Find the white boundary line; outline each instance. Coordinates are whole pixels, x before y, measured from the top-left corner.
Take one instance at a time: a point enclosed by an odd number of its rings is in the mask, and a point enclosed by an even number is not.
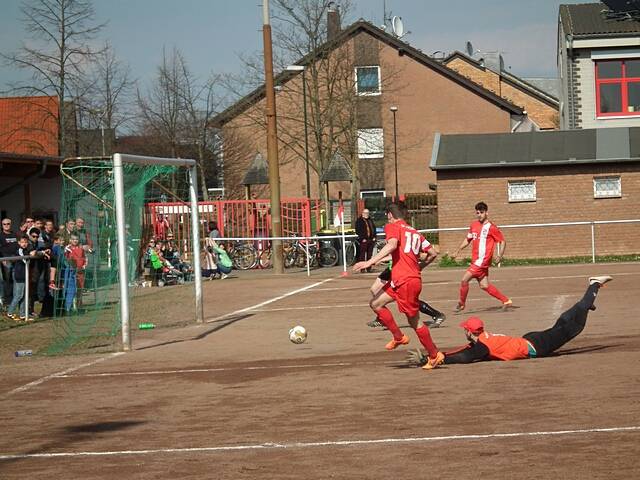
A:
[[[254,310],[285,298],[310,289],[336,279],[332,277],[301,288],[297,289],[263,302],[219,316],[212,319],[205,320],[205,323],[211,323],[220,320],[242,313]]]
[[[51,374],[12,390],[4,395],[9,395],[25,391],[33,387],[41,384],[45,382],[54,378],[65,377],[70,373],[86,367],[94,365],[102,362],[108,359],[124,354],[124,352],[116,352],[107,356],[99,358],[90,362],[63,370],[63,371]]]
[[[0,455],[0,460],[9,460],[35,458],[81,457],[102,456],[144,455],[162,453],[185,453],[218,452],[257,450],[295,449],[322,447],[391,444],[457,441],[468,441],[488,439],[517,438],[573,435],[596,433],[615,433],[640,431],[640,426],[628,426],[626,427],[598,428],[550,431],[480,434],[439,436],[425,437],[388,438],[380,439],[306,442],[278,443],[265,443],[249,445],[236,445],[205,447],[134,450],[99,451],[71,452],[38,453],[26,454],[8,454]]]
[[[189,373],[225,372],[234,371],[276,370],[283,369],[299,369],[316,368],[343,367],[368,365],[397,364],[406,364],[399,360],[394,361],[386,361],[380,362],[376,361],[364,362],[340,362],[317,364],[296,364],[282,365],[262,366],[234,367],[224,368],[226,367],[191,369],[182,369],[147,371],[114,372],[92,373],[72,375],[67,374],[58,376],[55,378],[79,378],[102,377],[131,376],[162,375]]]

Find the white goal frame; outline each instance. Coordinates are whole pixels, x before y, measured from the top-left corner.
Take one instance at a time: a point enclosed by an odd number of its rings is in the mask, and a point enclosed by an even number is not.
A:
[[[126,230],[123,167],[125,163],[141,165],[167,165],[187,168],[188,176],[191,216],[193,263],[195,287],[195,316],[198,323],[203,323],[202,283],[199,246],[200,242],[199,227],[200,229],[197,189],[197,168],[196,161],[192,159],[180,159],[143,156],[115,153],[113,157],[113,167],[116,221],[120,296],[120,310],[121,318],[123,351],[131,351],[131,343],[130,308],[128,290],[128,263],[126,241]]]

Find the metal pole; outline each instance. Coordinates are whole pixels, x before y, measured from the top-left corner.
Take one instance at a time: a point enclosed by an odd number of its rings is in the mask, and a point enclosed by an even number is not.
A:
[[[311,199],[310,178],[309,150],[308,139],[308,124],[307,111],[306,88],[306,66],[302,72],[303,90],[303,99],[304,121],[305,148],[306,174],[306,188],[307,198]]]
[[[309,245],[310,239],[308,238],[306,238],[305,246],[306,256],[306,261],[307,275],[310,276],[310,260]]]
[[[591,222],[591,236],[592,256],[592,263],[596,263],[595,239],[595,226],[594,222]]]
[[[123,166],[121,154],[115,154],[113,157],[113,171],[115,196],[116,230],[117,253],[118,257],[118,270],[120,297],[120,312],[121,318],[123,350],[127,351],[131,350],[128,285],[127,251],[126,240],[125,217]]]
[[[394,156],[395,178],[395,191],[396,201],[400,200],[399,199],[398,176],[397,149],[397,145],[396,124],[396,110],[392,110],[393,116],[393,124],[394,146]]]
[[[191,208],[192,243],[193,257],[193,263],[195,286],[195,296],[196,322],[201,324],[204,320],[203,313],[202,286],[202,279],[200,255],[199,215],[197,191],[197,166],[195,165],[189,169],[189,188]]]
[[[269,176],[272,230],[272,237],[282,237],[282,230],[280,207],[280,186],[278,154],[276,110],[276,103],[274,86],[271,29],[269,17],[269,5],[268,0],[263,0],[263,32],[264,54],[265,82],[267,129],[267,155],[269,166]],[[282,240],[274,240],[272,244],[274,274],[284,274]]]
[[[25,321],[27,322],[29,321],[30,299],[29,297],[30,293],[29,285],[30,279],[30,271],[29,273],[30,267],[30,260],[21,260],[25,262],[25,282],[24,299],[23,301],[25,305]],[[19,311],[19,305],[18,307],[18,313]]]

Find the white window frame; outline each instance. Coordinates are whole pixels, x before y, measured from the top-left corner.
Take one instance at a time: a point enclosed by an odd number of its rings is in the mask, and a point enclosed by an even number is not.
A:
[[[593,177],[594,199],[611,198],[622,198],[622,194],[621,175],[611,175],[609,176],[603,176]],[[617,189],[613,190],[606,191],[603,193],[598,191],[597,186],[599,180],[605,180],[609,181],[612,180],[617,181]]]
[[[357,95],[362,96],[372,96],[381,95],[381,75],[380,66],[376,65],[370,65],[366,66],[358,66],[354,68],[355,80],[355,90]],[[358,92],[358,68],[376,68],[378,75],[378,88],[377,92]]]
[[[358,155],[360,159],[375,158],[384,158],[384,132],[382,128],[370,128],[368,129],[359,129],[358,132],[357,145]],[[372,147],[379,146],[379,150],[377,149],[373,151]],[[375,138],[379,134],[379,139]]]
[[[537,200],[537,191],[536,180],[512,180],[508,182],[508,199],[509,203],[536,202]],[[532,186],[532,194],[527,197],[516,197],[512,191],[512,187],[519,186],[523,186],[528,185]]]
[[[377,198],[379,197],[386,198],[386,191],[384,190],[361,190],[360,193],[360,197],[361,199],[370,198]]]

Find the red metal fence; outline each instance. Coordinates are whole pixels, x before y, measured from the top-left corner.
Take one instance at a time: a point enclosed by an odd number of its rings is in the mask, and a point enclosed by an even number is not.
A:
[[[254,199],[251,200],[226,200],[207,202],[199,202],[199,209],[202,237],[208,235],[208,222],[216,222],[222,237],[268,237],[272,235],[270,200]],[[191,242],[190,219],[190,207],[188,203],[171,202],[169,203],[147,203],[145,211],[145,230],[147,238],[155,237],[161,239],[171,238],[187,251]],[[281,204],[281,219],[283,236],[310,236],[321,228],[322,210],[320,200],[300,199],[282,199]]]

